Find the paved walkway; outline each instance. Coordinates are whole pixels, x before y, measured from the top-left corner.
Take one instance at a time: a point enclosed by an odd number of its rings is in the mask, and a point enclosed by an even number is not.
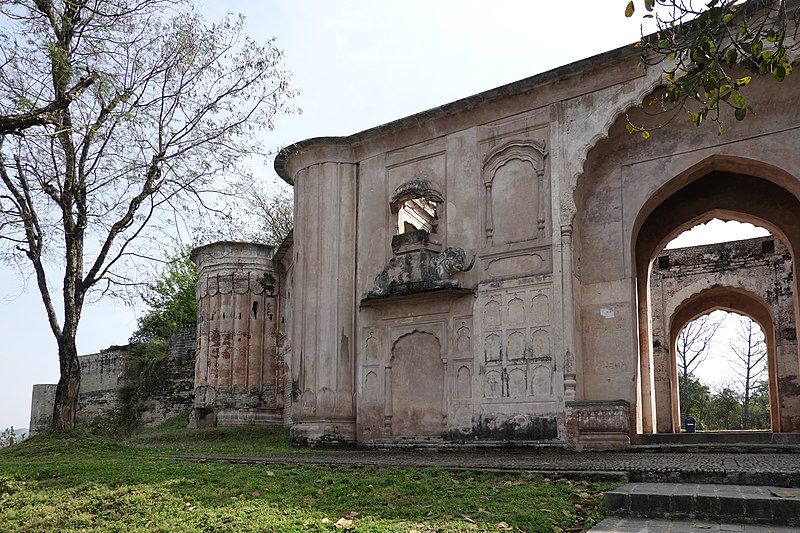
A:
[[[440,467],[448,469],[468,469],[575,474],[599,473],[625,475],[633,481],[666,480],[673,481],[689,480],[754,485],[764,484],[787,486],[800,486],[800,454],[740,453],[687,453],[588,452],[518,450],[490,450],[440,451],[304,451],[293,454],[246,457],[185,456],[176,458],[197,461],[219,461],[268,464],[304,464],[354,466]]]

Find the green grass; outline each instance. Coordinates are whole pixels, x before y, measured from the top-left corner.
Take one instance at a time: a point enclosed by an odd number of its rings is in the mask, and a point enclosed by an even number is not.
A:
[[[137,446],[152,449],[168,455],[210,455],[245,456],[259,456],[277,454],[302,453],[308,449],[292,448],[289,443],[288,428],[263,428],[251,426],[216,428],[186,429],[185,417],[175,417],[159,427],[140,430],[126,439],[127,443]]]
[[[280,531],[339,531],[348,528],[357,531],[581,531],[602,517],[601,493],[616,484],[552,479],[522,475],[459,472],[453,473],[437,469],[388,468],[340,468],[305,466],[273,466],[191,462],[163,459],[164,450],[212,452],[257,449],[260,432],[252,429],[240,432],[190,430],[174,427],[141,433],[124,442],[78,433],[67,437],[39,436],[0,452],[0,531]],[[268,442],[259,449],[284,449],[286,438],[282,433],[266,433]],[[235,442],[242,436],[245,444]]]

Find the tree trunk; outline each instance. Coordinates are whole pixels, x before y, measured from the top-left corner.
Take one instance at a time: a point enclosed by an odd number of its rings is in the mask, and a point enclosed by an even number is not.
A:
[[[75,426],[80,383],[81,376],[75,339],[75,335],[64,334],[59,343],[60,378],[56,390],[53,419],[53,429],[58,432],[73,430]]]

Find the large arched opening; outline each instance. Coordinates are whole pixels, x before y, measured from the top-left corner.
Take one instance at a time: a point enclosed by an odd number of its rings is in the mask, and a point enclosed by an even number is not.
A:
[[[654,368],[650,281],[653,263],[668,242],[687,229],[714,218],[747,222],[766,228],[786,245],[792,257],[796,257],[794,250],[800,249],[800,198],[797,179],[778,168],[742,158],[714,156],[705,160],[667,182],[644,203],[633,225],[631,249],[633,272],[636,282],[637,333],[639,353],[636,379],[639,423],[644,433],[652,433],[658,430]],[[798,355],[796,347],[792,352],[781,354],[782,360],[773,363],[784,368],[786,391],[779,391],[781,384],[775,381],[776,397],[786,397],[784,408],[775,407],[777,423],[773,424],[773,431],[800,431],[800,412],[796,412],[798,402],[788,397],[789,389],[796,389]],[[772,320],[756,309],[754,302],[732,292],[717,291],[707,293],[691,306],[725,309],[727,304],[736,304],[742,313],[753,318],[766,329]],[[793,324],[797,324],[796,264],[793,264],[792,297],[794,319]],[[691,316],[693,307],[687,307],[686,316]],[[684,314],[674,317],[679,322],[685,318]],[[775,335],[773,330],[773,353]]]
[[[769,388],[771,428],[773,432],[780,432],[780,416],[779,409],[776,329],[775,318],[766,301],[752,292],[734,287],[716,286],[695,294],[680,304],[671,317],[669,323],[670,369],[671,373],[669,402],[662,405],[657,405],[657,419],[660,421],[667,416],[671,418],[669,430],[679,433],[681,426],[679,380],[677,375],[678,365],[676,358],[678,336],[682,329],[695,319],[718,310],[744,315],[758,324],[763,332],[767,355],[767,372]]]

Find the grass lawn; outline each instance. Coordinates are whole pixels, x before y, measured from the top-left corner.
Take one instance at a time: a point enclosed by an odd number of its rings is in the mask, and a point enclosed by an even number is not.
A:
[[[169,426],[141,432],[124,442],[78,432],[67,437],[38,436],[0,452],[0,531],[277,531],[281,532],[300,531],[583,531],[602,517],[602,493],[616,484],[552,479],[522,475],[460,472],[452,473],[437,469],[388,468],[338,468],[311,466],[272,466],[185,462],[159,458],[166,453],[245,455],[289,450],[285,432],[252,428],[195,430]]]

